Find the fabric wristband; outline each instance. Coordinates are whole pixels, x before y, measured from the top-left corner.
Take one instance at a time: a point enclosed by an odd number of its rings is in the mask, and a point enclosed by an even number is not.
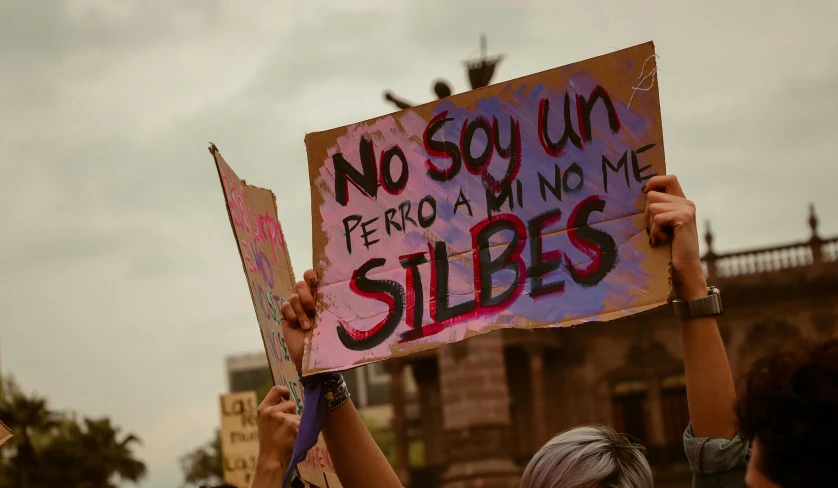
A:
[[[325,383],[332,381],[341,381],[341,373],[331,372],[329,373],[322,373],[306,377],[300,376],[300,383],[304,391],[304,406],[301,416],[300,424],[291,459],[284,477],[282,488],[286,488],[292,479],[298,464],[304,460],[308,452],[317,442],[325,420],[326,405],[323,393]]]

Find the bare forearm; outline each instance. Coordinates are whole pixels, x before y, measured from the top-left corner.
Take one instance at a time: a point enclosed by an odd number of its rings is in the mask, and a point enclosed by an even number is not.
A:
[[[336,473],[345,488],[367,488],[373,486],[380,488],[402,488],[401,482],[371,435],[351,400],[341,406],[327,413],[323,433]]]
[[[703,437],[733,439],[736,429],[734,407],[736,396],[733,378],[724,345],[715,318],[709,317],[685,318],[681,320],[688,405],[693,432],[696,437]],[[703,275],[676,285],[676,290],[681,300],[694,300],[707,295],[707,287]]]

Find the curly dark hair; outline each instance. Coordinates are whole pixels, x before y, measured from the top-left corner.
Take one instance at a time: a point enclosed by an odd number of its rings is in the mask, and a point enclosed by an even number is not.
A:
[[[833,340],[805,350],[776,354],[756,362],[746,377],[744,394],[738,402],[736,409],[740,432],[748,439],[757,441],[759,449],[759,463],[756,468],[775,483],[785,488],[838,486],[838,470],[835,465],[838,439],[838,340]]]

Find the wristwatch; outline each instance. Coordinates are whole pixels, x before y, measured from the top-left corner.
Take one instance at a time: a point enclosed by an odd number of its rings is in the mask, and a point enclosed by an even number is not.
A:
[[[724,311],[720,291],[718,288],[712,286],[708,288],[708,296],[698,299],[689,301],[673,300],[672,304],[676,316],[683,318],[714,317],[722,315]]]

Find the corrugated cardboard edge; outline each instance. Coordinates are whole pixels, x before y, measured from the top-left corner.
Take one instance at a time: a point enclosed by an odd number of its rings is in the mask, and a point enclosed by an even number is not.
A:
[[[219,183],[221,186],[224,203],[231,229],[233,233],[237,250],[239,254],[244,276],[251,294],[253,308],[257,321],[257,328],[263,345],[263,349],[267,363],[270,364],[270,359],[268,355],[268,346],[265,342],[264,336],[261,332],[261,327],[259,327],[258,316],[259,312],[256,307],[256,303],[253,297],[256,296],[252,288],[249,280],[245,263],[245,258],[242,253],[241,247],[239,243],[240,239],[237,233],[227,198],[227,194],[224,186],[222,174],[218,159],[219,158],[223,159],[216,145],[210,142],[208,149],[213,158],[219,179]],[[276,385],[272,372],[271,377],[274,387]],[[227,160],[224,160],[225,165]]]

